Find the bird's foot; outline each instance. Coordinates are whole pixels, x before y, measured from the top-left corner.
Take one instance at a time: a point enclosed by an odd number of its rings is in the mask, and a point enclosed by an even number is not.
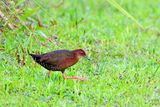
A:
[[[84,77],[72,76],[73,79],[75,79],[83,81],[88,80]]]
[[[63,72],[62,75],[65,80],[66,79],[74,79],[83,81],[87,80],[87,79],[83,77],[73,76],[66,76]]]
[[[84,81],[87,80],[87,79],[83,77],[73,76],[63,76],[64,79],[72,79]]]
[[[53,71],[49,71],[48,74],[48,78],[50,78],[50,73]]]

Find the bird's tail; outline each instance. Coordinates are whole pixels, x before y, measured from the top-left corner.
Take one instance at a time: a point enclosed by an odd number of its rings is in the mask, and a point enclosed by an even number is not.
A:
[[[28,55],[32,56],[32,57],[38,64],[40,62],[41,56],[42,55],[30,54]]]

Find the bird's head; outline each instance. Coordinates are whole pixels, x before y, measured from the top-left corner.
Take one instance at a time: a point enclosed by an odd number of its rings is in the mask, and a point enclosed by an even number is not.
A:
[[[88,59],[89,60],[90,60],[86,54],[87,53],[83,50],[81,49],[77,49],[73,51],[77,58],[80,59],[82,57],[84,57]]]

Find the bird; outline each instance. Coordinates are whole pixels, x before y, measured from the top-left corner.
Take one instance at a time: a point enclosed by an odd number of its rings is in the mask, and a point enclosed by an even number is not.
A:
[[[71,79],[82,80],[82,81],[87,79],[83,77],[73,76],[66,76],[65,73],[65,68],[66,70],[69,66],[70,67],[75,64],[79,61],[79,59],[83,57],[88,59],[89,61],[90,59],[86,54],[86,52],[82,49],[77,49],[73,50],[57,50],[50,52],[42,54],[28,54],[32,56],[33,60],[42,66],[46,69],[48,70],[48,77],[50,77],[50,73],[53,71],[60,71],[62,73],[62,77],[65,79]]]

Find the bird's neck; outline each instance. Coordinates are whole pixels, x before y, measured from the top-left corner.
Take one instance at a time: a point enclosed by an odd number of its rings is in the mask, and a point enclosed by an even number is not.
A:
[[[77,61],[83,56],[80,56],[77,52],[77,50],[73,50],[72,52],[74,53],[74,59],[75,57]]]
[[[76,58],[77,62],[81,57],[82,59],[82,56],[76,53],[74,53],[74,58]]]
[[[77,60],[78,60],[83,57],[79,55],[76,55]]]

